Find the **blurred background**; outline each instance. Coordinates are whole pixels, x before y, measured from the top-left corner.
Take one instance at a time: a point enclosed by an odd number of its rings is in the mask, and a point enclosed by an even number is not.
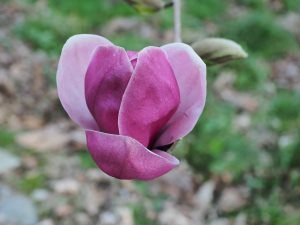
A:
[[[208,96],[206,108],[194,131],[180,143],[173,153],[181,159],[181,166],[168,174],[151,182],[121,181],[110,178],[98,170],[86,150],[84,132],[68,119],[58,100],[55,81],[57,63],[62,46],[69,36],[79,33],[95,33],[106,37],[116,44],[132,50],[139,50],[148,45],[161,45],[172,41],[172,8],[151,15],[141,16],[122,0],[0,0],[0,225],[75,225],[251,225],[300,225],[300,50],[300,0],[183,0],[183,38],[186,43],[191,43],[199,38],[219,36],[231,39],[241,44],[249,54],[249,59],[208,68]]]

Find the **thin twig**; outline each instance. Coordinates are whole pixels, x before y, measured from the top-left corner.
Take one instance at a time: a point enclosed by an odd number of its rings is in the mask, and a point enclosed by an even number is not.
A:
[[[174,41],[177,42],[181,42],[181,0],[173,0],[174,8]]]

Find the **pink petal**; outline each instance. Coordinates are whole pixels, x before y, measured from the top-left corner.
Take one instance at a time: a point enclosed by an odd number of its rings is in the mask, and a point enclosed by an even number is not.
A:
[[[130,61],[134,59],[137,59],[138,53],[139,52],[133,51],[127,51],[127,55],[128,55]]]
[[[171,170],[179,164],[179,161],[174,157],[165,152],[157,150],[155,152],[151,152],[140,143],[129,137],[98,132],[96,131],[86,131],[88,149],[99,168],[109,175],[121,179],[128,179],[151,180],[164,174]]]
[[[163,50],[155,47],[148,47],[139,53],[136,67],[128,86],[124,94],[119,113],[119,128],[120,134],[132,137],[147,147],[156,137],[158,132],[166,123],[169,120],[176,110],[180,99],[178,86],[174,74]]]
[[[88,107],[98,124],[100,130],[104,132],[118,134],[118,117],[121,100],[130,78],[133,71],[133,69],[125,50],[116,46],[100,46],[95,51],[87,71],[85,79],[85,94]]]
[[[133,67],[134,69],[135,67],[137,62],[138,52],[132,51],[127,51],[127,54],[131,63]]]
[[[176,112],[163,129],[164,131],[154,146],[163,146],[172,143],[186,135],[194,128],[204,108],[206,97],[206,65],[190,46],[182,43],[174,43],[163,46],[162,49],[167,53],[169,61],[174,71],[176,79],[178,83],[180,92],[180,103]]]
[[[61,102],[64,108],[72,120],[87,129],[97,129],[97,125],[94,119],[88,109],[86,104],[84,92],[84,79],[87,68],[91,58],[92,54],[96,47],[103,45],[113,45],[109,41],[102,37],[96,35],[82,34],[80,35],[76,35],[70,38],[66,43],[63,48],[58,66],[57,77],[57,82],[58,94]]]

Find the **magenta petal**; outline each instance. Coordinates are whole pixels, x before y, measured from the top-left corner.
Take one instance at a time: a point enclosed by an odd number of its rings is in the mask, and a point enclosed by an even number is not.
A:
[[[136,59],[138,55],[138,52],[134,51],[127,51],[127,55],[128,55],[130,61]]]
[[[121,100],[129,80],[133,71],[133,69],[125,50],[116,46],[100,46],[95,51],[87,71],[85,79],[85,90],[86,100],[88,107],[98,124],[100,131],[117,134],[119,133],[118,128],[118,117]]]
[[[133,67],[134,69],[135,67],[137,62],[138,52],[132,51],[127,51],[127,54],[131,63]]]
[[[169,61],[174,71],[179,87],[181,100],[178,109],[163,129],[163,132],[154,146],[163,146],[174,142],[189,133],[195,126],[204,108],[206,96],[206,65],[190,46],[182,43],[175,43],[163,46],[162,49],[167,53]]]
[[[58,94],[61,102],[64,108],[70,117],[77,123],[83,127],[87,129],[97,129],[97,125],[94,119],[89,111],[85,100],[84,89],[84,79],[88,65],[90,61],[92,54],[96,47],[103,45],[113,45],[109,41],[102,37],[95,35],[82,34],[80,35],[76,35],[70,38],[66,43],[63,48],[58,66],[57,77],[57,82]]]
[[[145,146],[147,147],[156,137],[157,133],[166,123],[171,117],[177,109],[180,99],[178,86],[172,69],[163,50],[155,47],[147,47],[139,53],[136,67],[128,86],[124,94],[119,113],[119,130],[121,135],[129,136],[137,140]]]
[[[86,131],[88,149],[99,168],[109,175],[121,179],[129,179],[150,180],[160,176],[168,172],[178,165],[179,161],[174,157],[165,152],[159,151],[152,152],[146,148],[140,143],[129,137],[118,135],[108,134],[95,131]]]

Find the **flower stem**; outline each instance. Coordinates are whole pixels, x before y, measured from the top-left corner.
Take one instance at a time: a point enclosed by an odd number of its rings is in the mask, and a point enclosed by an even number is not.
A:
[[[174,41],[177,42],[181,42],[181,0],[173,0],[174,10]]]

